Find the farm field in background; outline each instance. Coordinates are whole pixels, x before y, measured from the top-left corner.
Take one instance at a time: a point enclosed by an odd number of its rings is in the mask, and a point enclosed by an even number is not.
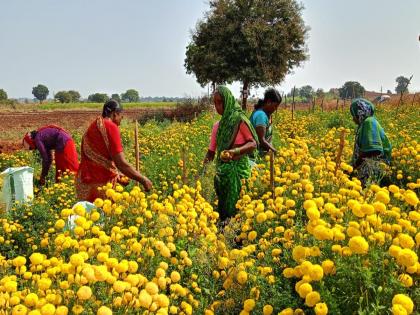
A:
[[[280,150],[274,161],[274,191],[270,187],[270,173],[267,159],[261,160],[246,185],[238,203],[238,214],[224,228],[218,224],[213,185],[214,168],[211,164],[203,170],[202,163],[208,144],[211,128],[218,116],[213,113],[206,113],[189,122],[149,121],[140,126],[141,171],[154,182],[154,192],[146,194],[132,183],[125,187],[106,187],[107,200],[96,200],[94,210],[89,212],[80,207],[71,209],[75,201],[73,179],[67,175],[60,184],[52,184],[38,192],[31,205],[23,204],[0,216],[0,310],[15,314],[115,314],[361,314],[417,314],[420,306],[420,264],[418,259],[420,246],[420,137],[419,104],[405,104],[398,109],[385,105],[377,106],[377,117],[393,144],[393,161],[389,174],[392,184],[385,187],[373,186],[363,189],[357,179],[349,177],[355,127],[347,110],[327,111],[296,110],[292,119],[290,110],[279,110],[273,117],[275,146]],[[11,166],[31,165],[39,172],[40,163],[33,153],[18,151],[0,155],[0,171]],[[128,118],[121,128],[126,157],[134,163],[134,125]],[[345,139],[341,158],[336,160],[342,133]],[[73,131],[74,139],[79,145],[83,129]],[[73,229],[69,227],[68,220],[71,215],[78,215]]]

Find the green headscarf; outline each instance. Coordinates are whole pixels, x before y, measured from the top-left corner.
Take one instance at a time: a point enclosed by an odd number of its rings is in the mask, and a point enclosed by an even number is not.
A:
[[[225,86],[220,85],[215,89],[221,95],[223,103],[224,109],[219,125],[216,141],[217,147],[217,157],[219,160],[220,154],[223,150],[228,150],[233,143],[236,136],[239,125],[242,121],[246,123],[250,130],[255,140],[258,145],[258,137],[253,127],[245,113],[240,106],[236,101],[233,95],[229,89]]]
[[[350,106],[350,111],[352,116],[356,118],[360,125],[366,118],[374,115],[375,108],[373,104],[370,101],[363,98],[357,98],[352,101],[352,102]]]

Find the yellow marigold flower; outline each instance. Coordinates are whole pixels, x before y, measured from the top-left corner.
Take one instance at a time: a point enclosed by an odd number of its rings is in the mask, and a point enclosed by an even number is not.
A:
[[[18,267],[20,267],[26,264],[26,258],[22,256],[19,256],[13,259],[13,266]]]
[[[17,290],[17,283],[16,281],[12,281],[11,280],[7,281],[4,285],[5,290],[10,293],[18,291]]]
[[[301,298],[304,298],[313,290],[311,285],[308,283],[304,283],[300,285],[297,290],[298,293]]]
[[[248,299],[244,301],[243,308],[245,311],[249,312],[253,310],[255,306],[255,300],[253,299]]]
[[[402,294],[398,294],[393,297],[392,302],[393,305],[398,304],[402,305],[407,312],[407,314],[411,314],[413,312],[414,306],[413,302],[409,296]]]
[[[322,262],[322,266],[324,274],[328,275],[330,274],[334,274],[335,272],[335,265],[333,261],[327,259]]]
[[[104,203],[102,199],[100,198],[96,198],[94,201],[94,203],[95,207],[100,208],[102,207]]]
[[[398,278],[401,283],[406,287],[411,287],[413,285],[413,281],[411,276],[407,274],[401,274]]]
[[[312,200],[305,200],[303,204],[304,209],[307,210],[310,208],[316,208],[317,210],[317,204]]]
[[[38,302],[38,298],[37,294],[33,293],[30,293],[25,297],[24,302],[26,306],[31,307],[36,306],[37,302]]]
[[[404,194],[404,198],[405,202],[412,206],[416,206],[419,202],[419,200],[415,192],[409,190]]]
[[[141,306],[145,308],[148,309],[149,307],[152,303],[152,298],[150,294],[145,290],[144,289],[140,291],[139,298],[138,297],[140,305]]]
[[[79,288],[77,292],[77,295],[80,300],[86,300],[90,299],[92,295],[92,291],[90,287],[86,286],[83,286]]]
[[[41,314],[44,315],[54,315],[56,310],[55,306],[52,304],[48,303],[44,305],[41,308]]]
[[[252,231],[248,233],[248,239],[251,241],[255,240],[257,236],[257,232],[256,231]]]
[[[97,314],[98,315],[112,315],[113,313],[111,309],[105,306],[102,306],[98,309]]]
[[[369,249],[369,245],[367,241],[361,236],[353,236],[349,241],[349,246],[352,252],[356,253],[357,254],[365,254],[367,253]]]
[[[62,306],[58,306],[56,310],[55,315],[67,315],[68,313],[68,308],[66,306],[60,305]]]
[[[361,207],[361,211],[366,215],[370,215],[375,213],[375,210],[373,206],[369,204],[362,204]]]
[[[159,289],[156,283],[152,282],[148,282],[145,287],[146,291],[151,295],[154,295],[158,293]]]
[[[318,220],[320,217],[320,213],[316,207],[311,207],[306,210],[306,214],[310,220]]]
[[[42,278],[38,280],[37,284],[39,289],[44,290],[45,290],[49,289],[52,283],[51,279],[47,278]]]
[[[300,245],[298,245],[294,247],[292,251],[292,255],[293,259],[297,262],[299,262],[304,259],[307,255],[306,254],[306,248]]]
[[[29,258],[31,262],[33,265],[37,265],[42,264],[42,263],[44,260],[44,256],[42,254],[38,253],[33,253]]]
[[[396,245],[391,245],[388,250],[388,252],[392,257],[397,258],[399,253],[402,249],[402,248]]]
[[[314,311],[316,315],[324,315],[328,314],[328,308],[326,304],[324,303],[317,303],[315,306]]]
[[[239,271],[236,277],[236,278],[238,282],[238,283],[242,284],[242,285],[246,283],[248,278],[248,275],[246,271],[240,270],[242,271]]]
[[[410,235],[403,233],[401,235],[400,233],[398,237],[399,243],[400,246],[404,248],[408,248],[410,249],[414,247],[414,241]]]
[[[395,315],[406,315],[408,314],[405,308],[400,304],[394,304],[392,307],[392,314]]]
[[[399,192],[399,190],[398,186],[394,185],[390,185],[388,188],[390,192],[394,193],[394,194]]]
[[[170,277],[172,282],[175,283],[179,281],[180,281],[181,277],[179,273],[180,272],[174,271],[172,271]]]
[[[263,315],[271,315],[273,312],[273,306],[272,306],[268,304],[264,306],[263,309]]]
[[[382,190],[381,190],[377,192],[375,196],[375,200],[378,201],[383,202],[381,203],[388,204],[390,202],[390,198],[388,193],[386,191]]]
[[[313,291],[306,295],[305,302],[305,304],[310,307],[314,307],[320,300],[320,295],[317,291]]]
[[[398,254],[397,259],[398,264],[408,267],[415,265],[418,261],[418,257],[416,253],[410,249],[407,248],[400,250]]]
[[[124,291],[126,288],[127,287],[125,282],[123,281],[118,280],[113,283],[113,288],[116,292],[120,293]]]
[[[316,264],[314,265],[313,265],[311,269],[309,274],[312,280],[316,281],[320,281],[323,277],[323,269],[320,265]]]
[[[78,254],[74,254],[70,256],[70,263],[74,266],[79,266],[83,264],[84,263],[84,259],[82,255]]]
[[[25,308],[27,307],[21,304],[17,304],[19,305],[14,306],[12,310],[12,315],[26,315],[28,310],[29,309]]]
[[[285,278],[291,278],[295,276],[295,272],[293,268],[285,268],[282,273]]]
[[[267,215],[263,212],[259,213],[258,214],[256,217],[256,221],[260,224],[266,221],[267,219]]]
[[[278,315],[294,315],[294,312],[292,308],[288,308],[284,309],[280,312],[279,313]]]

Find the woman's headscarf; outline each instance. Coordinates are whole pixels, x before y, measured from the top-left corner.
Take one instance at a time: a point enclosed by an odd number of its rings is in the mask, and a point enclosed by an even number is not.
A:
[[[25,135],[22,141],[22,143],[25,142],[29,145],[29,149],[32,150],[36,148],[35,142],[33,137],[36,133],[36,131],[31,131],[33,132],[29,132],[26,134]]]
[[[240,122],[243,121],[247,124],[256,142],[258,143],[258,138],[255,131],[246,115],[239,104],[236,101],[230,90],[225,86],[220,85],[215,90],[221,95],[223,104],[224,110],[222,117],[219,124],[216,141],[218,152],[229,149],[233,139],[234,133],[239,125]]]
[[[369,101],[363,98],[358,98],[353,100],[350,106],[350,111],[352,116],[355,117],[359,124],[361,124],[366,118],[374,115],[374,111],[375,109],[373,104]]]

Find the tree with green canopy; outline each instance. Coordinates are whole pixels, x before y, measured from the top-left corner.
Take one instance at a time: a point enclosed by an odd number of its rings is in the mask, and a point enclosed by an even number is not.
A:
[[[209,10],[202,20],[198,22],[192,34],[192,38],[186,49],[186,57],[184,65],[188,74],[194,74],[199,85],[229,83],[239,80],[242,84],[242,106],[246,107],[248,88],[280,84],[286,75],[308,58],[306,44],[308,29],[301,17],[303,6],[294,0],[253,0],[211,0]]]
[[[55,100],[59,101],[61,103],[70,103],[72,101],[71,94],[67,91],[58,91],[54,96]]]
[[[48,89],[45,85],[39,84],[38,85],[34,87],[33,86],[32,93],[36,99],[37,99],[41,102],[40,103],[46,99],[49,94],[49,90]]]
[[[111,95],[111,99],[113,99],[117,101],[117,102],[121,102],[121,99],[119,94],[117,93],[115,93]]]
[[[129,89],[124,93],[122,93],[121,97],[122,101],[127,102],[138,102],[140,98],[139,99],[139,94],[137,90],[133,89]]]
[[[400,76],[396,78],[397,85],[395,89],[396,93],[399,94],[408,92],[408,86],[410,82],[410,79],[406,77],[402,76]]]
[[[359,82],[355,81],[348,81],[344,83],[344,85],[340,88],[339,89],[339,97],[342,99],[351,99],[361,97],[365,94],[365,89]]]
[[[81,97],[80,93],[77,91],[73,90],[69,90],[68,92],[71,98],[71,102],[79,102]]]
[[[89,102],[100,103],[105,103],[109,98],[107,94],[103,93],[95,93],[88,96],[88,100]]]
[[[311,100],[314,94],[314,89],[309,85],[305,85],[299,89],[299,96],[307,102]]]
[[[3,101],[8,99],[8,96],[5,90],[4,89],[0,89],[0,101]]]

